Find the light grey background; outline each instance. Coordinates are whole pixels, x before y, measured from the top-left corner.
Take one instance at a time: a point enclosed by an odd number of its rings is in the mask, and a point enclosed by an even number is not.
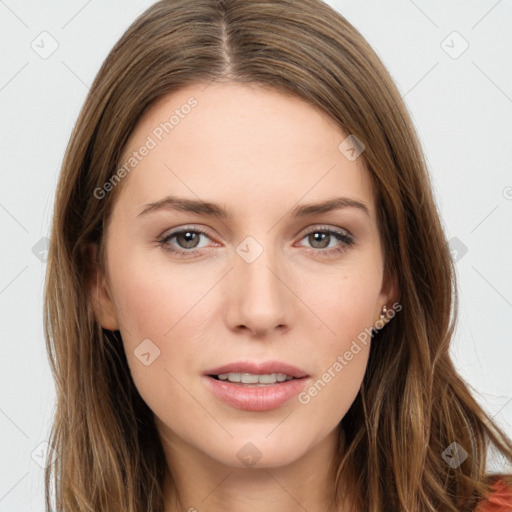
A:
[[[450,1],[403,0],[389,1],[334,0],[328,1],[362,32],[390,70],[412,114],[428,160],[447,238],[457,237],[460,316],[452,351],[458,370],[474,389],[478,400],[503,428],[512,431],[512,338],[511,333],[512,305],[512,178],[510,152],[512,129],[512,4],[511,0]],[[31,250],[49,231],[56,183],[64,151],[87,90],[107,53],[131,22],[154,1],[32,1],[0,0],[0,121],[1,161],[0,213],[1,237],[0,284],[1,337],[0,376],[0,512],[43,510],[43,471],[37,463],[48,435],[54,404],[54,390],[46,355],[42,327],[42,299],[45,265]],[[54,39],[59,46],[47,59],[36,52],[50,51]]]

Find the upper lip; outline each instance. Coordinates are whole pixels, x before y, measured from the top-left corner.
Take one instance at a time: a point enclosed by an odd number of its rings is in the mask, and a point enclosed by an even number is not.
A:
[[[216,375],[230,373],[239,373],[264,374],[281,373],[292,377],[299,378],[308,377],[308,373],[290,364],[279,361],[251,362],[253,361],[238,361],[214,368],[205,372],[205,375]]]

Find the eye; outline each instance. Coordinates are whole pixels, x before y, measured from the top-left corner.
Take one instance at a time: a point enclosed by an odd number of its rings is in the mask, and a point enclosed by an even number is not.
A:
[[[336,229],[325,227],[318,228],[318,227],[310,231],[301,239],[303,240],[307,238],[307,241],[313,246],[306,249],[321,257],[330,256],[341,253],[345,251],[354,244],[354,238],[349,234],[347,232]],[[334,246],[330,243],[334,241]]]
[[[157,241],[163,249],[171,253],[180,255],[185,257],[194,255],[201,252],[199,245],[200,239],[202,237],[210,238],[205,231],[195,228],[182,228],[164,236]],[[179,246],[177,247],[169,242],[175,238]]]

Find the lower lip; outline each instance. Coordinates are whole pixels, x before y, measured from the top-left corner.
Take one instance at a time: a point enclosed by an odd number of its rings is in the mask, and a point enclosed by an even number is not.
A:
[[[307,378],[295,379],[274,384],[262,386],[255,386],[243,385],[226,381],[221,381],[209,376],[204,376],[206,384],[210,389],[214,395],[228,404],[238,409],[250,411],[266,411],[275,409],[280,407],[302,391],[306,384]]]

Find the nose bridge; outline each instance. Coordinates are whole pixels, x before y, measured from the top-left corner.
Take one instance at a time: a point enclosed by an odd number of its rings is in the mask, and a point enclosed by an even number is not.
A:
[[[288,315],[292,295],[284,283],[287,281],[285,265],[279,250],[275,249],[270,241],[272,237],[268,236],[261,242],[254,237],[248,236],[237,246],[234,261],[234,267],[231,277],[228,304],[230,315],[230,323],[234,326],[243,325],[255,332],[263,333],[275,327],[289,323],[290,319]]]

